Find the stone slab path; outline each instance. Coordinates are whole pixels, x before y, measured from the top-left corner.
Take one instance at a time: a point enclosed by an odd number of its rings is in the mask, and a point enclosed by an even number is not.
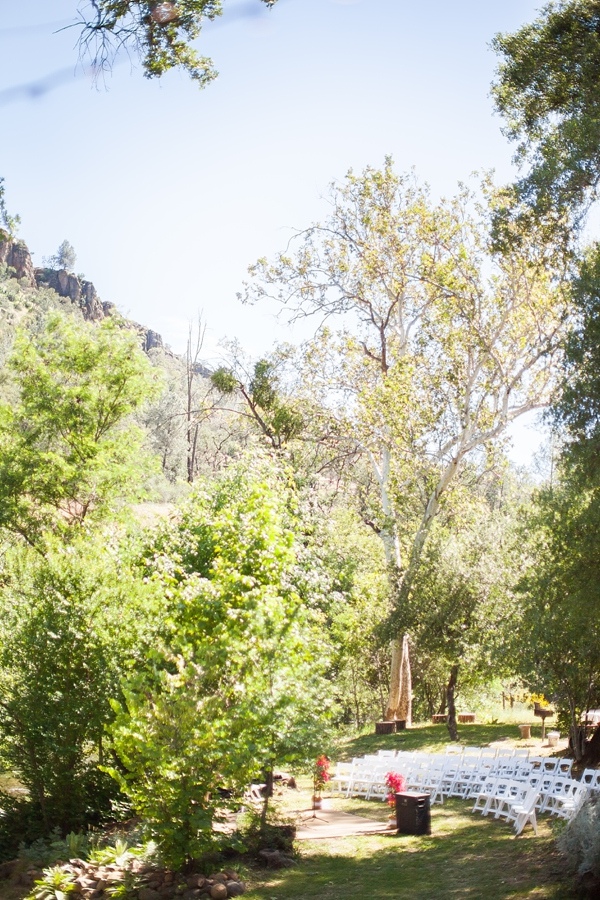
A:
[[[367,834],[394,833],[396,828],[390,828],[388,821],[377,822],[373,820],[339,811],[327,809],[316,811],[314,818],[311,808],[297,812],[297,829],[296,838],[300,840],[309,840]]]

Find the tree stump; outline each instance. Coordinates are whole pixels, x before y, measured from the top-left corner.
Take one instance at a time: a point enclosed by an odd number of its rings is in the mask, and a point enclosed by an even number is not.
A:
[[[381,721],[376,723],[375,728],[375,734],[390,734],[395,733],[396,729],[396,721]]]

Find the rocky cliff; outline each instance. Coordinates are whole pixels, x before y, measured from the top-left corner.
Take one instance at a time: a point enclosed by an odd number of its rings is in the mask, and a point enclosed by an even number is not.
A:
[[[109,302],[103,302],[98,295],[92,282],[81,279],[77,276],[64,270],[57,270],[46,268],[34,268],[29,251],[25,242],[7,238],[0,231],[0,265],[6,265],[9,272],[26,287],[47,287],[55,291],[60,297],[69,299],[79,309],[86,320],[98,321],[117,312],[115,305]],[[156,348],[166,350],[160,334],[137,323],[126,320],[131,327],[139,332],[142,348],[146,351]]]
[[[0,265],[5,265],[10,269],[14,270],[15,276],[29,287],[36,287],[36,282],[35,273],[29,250],[24,242],[5,238],[3,236],[3,232],[0,232]]]

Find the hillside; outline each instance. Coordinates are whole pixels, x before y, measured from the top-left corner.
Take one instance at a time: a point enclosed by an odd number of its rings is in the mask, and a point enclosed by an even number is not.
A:
[[[17,326],[36,329],[49,311],[56,310],[93,322],[100,322],[108,317],[116,318],[123,327],[135,331],[139,336],[140,347],[163,372],[164,390],[162,395],[136,415],[138,422],[146,429],[148,446],[159,459],[163,477],[154,485],[149,485],[149,499],[170,499],[170,485],[189,479],[190,468],[194,475],[206,468],[212,469],[218,459],[227,454],[224,449],[223,416],[214,412],[209,369],[200,361],[193,361],[189,368],[186,358],[173,353],[157,332],[122,315],[114,304],[100,298],[93,283],[63,269],[34,267],[30,252],[25,242],[10,238],[0,229],[0,370],[9,356]],[[13,387],[5,377],[1,380],[0,393],[8,400]]]
[[[44,267],[34,267],[30,252],[25,242],[5,237],[0,231],[0,302],[2,306],[0,314],[0,326],[3,335],[11,330],[29,312],[32,316],[54,307],[80,314],[86,321],[99,321],[109,316],[119,316],[123,323],[139,332],[141,348],[146,351],[157,349],[170,353],[164,345],[161,335],[151,329],[127,319],[120,314],[113,303],[101,300],[93,283],[63,269],[57,270]]]

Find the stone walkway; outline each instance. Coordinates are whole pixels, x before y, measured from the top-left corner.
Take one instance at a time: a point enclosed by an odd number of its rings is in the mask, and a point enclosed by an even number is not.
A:
[[[311,808],[297,812],[297,828],[296,839],[301,840],[309,840],[357,835],[388,833],[394,833],[396,828],[392,829],[387,821],[378,822],[373,820],[339,811],[327,809],[315,811],[314,815]]]

